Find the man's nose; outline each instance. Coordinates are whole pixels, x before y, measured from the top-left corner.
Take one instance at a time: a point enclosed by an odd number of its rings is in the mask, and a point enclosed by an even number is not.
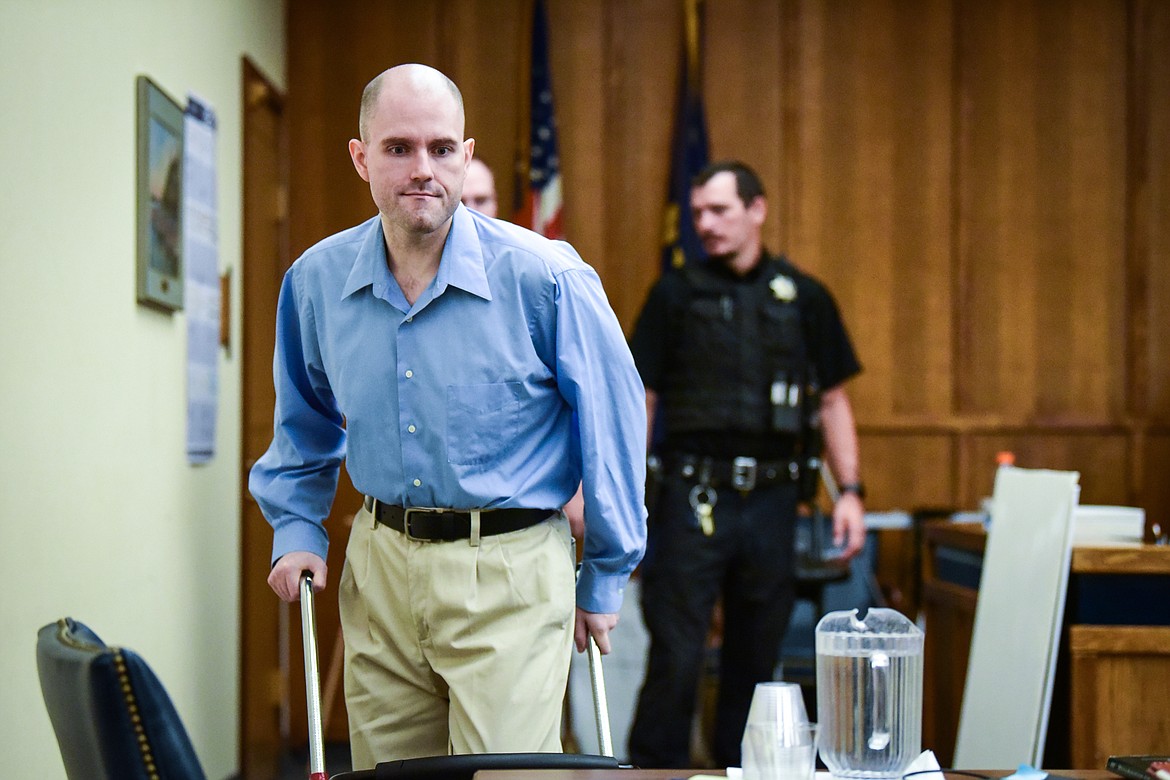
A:
[[[433,178],[433,169],[428,151],[424,150],[420,150],[414,157],[413,162],[412,179],[419,180],[428,180]]]

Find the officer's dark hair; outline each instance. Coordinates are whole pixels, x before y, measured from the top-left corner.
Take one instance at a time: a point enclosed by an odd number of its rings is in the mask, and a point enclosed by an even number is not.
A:
[[[758,197],[764,197],[765,193],[761,182],[756,172],[744,163],[736,160],[724,160],[710,163],[697,174],[692,181],[692,186],[697,187],[705,185],[712,177],[723,172],[729,172],[733,174],[736,180],[737,194],[745,205],[749,205]]]

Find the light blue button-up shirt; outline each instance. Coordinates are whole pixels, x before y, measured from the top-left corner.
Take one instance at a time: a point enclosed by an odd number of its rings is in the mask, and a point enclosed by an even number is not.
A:
[[[251,471],[249,487],[274,530],[273,560],[297,550],[325,557],[328,541],[323,524],[334,498],[342,458],[357,490],[388,504],[415,507],[560,509],[583,479],[586,531],[576,604],[590,612],[618,612],[625,583],[645,551],[645,393],[622,332],[595,272],[568,245],[458,206],[435,279],[411,306],[389,271],[379,217],[327,238],[308,250],[286,273],[279,296],[274,371],[276,405],[273,442]]]

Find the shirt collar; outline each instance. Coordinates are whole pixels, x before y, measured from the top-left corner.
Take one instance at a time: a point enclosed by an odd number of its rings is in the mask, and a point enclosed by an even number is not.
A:
[[[355,292],[368,286],[372,286],[376,297],[385,297],[387,288],[392,281],[387,262],[386,250],[380,215],[376,215],[367,224],[368,228],[362,241],[353,265],[342,291],[342,298],[347,297]]]
[[[452,226],[447,239],[436,278],[435,295],[441,294],[447,286],[453,286],[489,301],[492,299],[486,272],[484,256],[476,216],[460,203],[453,216]]]
[[[467,208],[460,204],[452,217],[452,226],[446,241],[433,288],[435,297],[449,286],[457,287],[486,300],[492,299],[486,273],[483,253],[475,218]],[[385,242],[380,216],[372,219],[342,292],[343,298],[371,285],[376,296],[385,297],[387,288],[393,281],[388,268]]]

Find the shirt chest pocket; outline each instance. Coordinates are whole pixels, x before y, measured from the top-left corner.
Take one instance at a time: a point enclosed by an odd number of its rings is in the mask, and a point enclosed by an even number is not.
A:
[[[453,385],[447,387],[447,455],[449,463],[464,465],[482,464],[500,457],[508,443],[514,439],[519,428],[521,382],[466,385]]]
[[[799,309],[794,303],[766,305],[762,307],[760,315],[761,342],[773,357],[804,359],[803,339]]]

